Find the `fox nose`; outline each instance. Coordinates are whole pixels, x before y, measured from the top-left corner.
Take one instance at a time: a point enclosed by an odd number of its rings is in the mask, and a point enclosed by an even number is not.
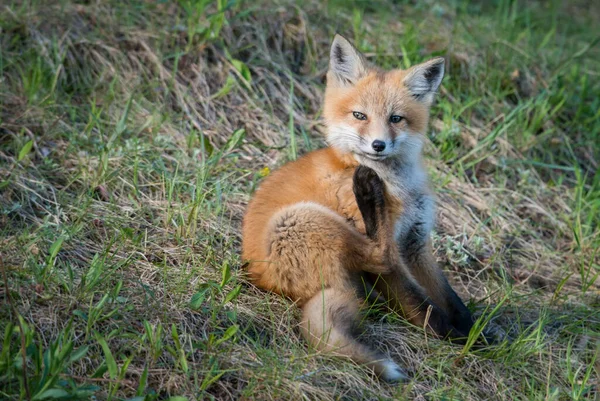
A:
[[[386,145],[384,141],[378,140],[374,140],[372,143],[372,148],[377,152],[381,152],[384,150],[385,150]]]

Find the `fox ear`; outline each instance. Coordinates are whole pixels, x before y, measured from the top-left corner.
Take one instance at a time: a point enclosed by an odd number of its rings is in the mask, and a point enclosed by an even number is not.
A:
[[[344,86],[353,85],[362,77],[366,75],[367,71],[367,63],[363,55],[346,39],[337,33],[331,47],[330,55],[329,72],[328,76],[334,79],[338,85]]]
[[[403,81],[404,84],[415,98],[425,103],[430,104],[442,81],[444,74],[444,58],[439,57],[417,65],[409,69]]]

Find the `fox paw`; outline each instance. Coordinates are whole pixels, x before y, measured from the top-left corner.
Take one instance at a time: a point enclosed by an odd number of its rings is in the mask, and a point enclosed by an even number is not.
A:
[[[356,168],[353,178],[353,191],[355,195],[357,204],[362,215],[364,222],[367,236],[372,239],[376,239],[378,230],[385,218],[384,213],[385,200],[384,193],[384,183],[374,170],[368,167],[361,165]]]
[[[431,305],[432,309],[427,322],[430,329],[438,336],[442,338],[458,344],[465,344],[469,333],[465,333],[455,327],[451,322],[450,318],[443,310],[436,306]]]

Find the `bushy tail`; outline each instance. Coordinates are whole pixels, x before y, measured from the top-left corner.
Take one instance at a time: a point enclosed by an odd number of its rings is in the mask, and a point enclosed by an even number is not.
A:
[[[406,379],[405,374],[396,363],[386,358],[355,339],[353,331],[359,311],[358,299],[353,294],[332,288],[328,288],[313,296],[303,307],[303,318],[301,324],[301,331],[308,342],[317,350],[348,357],[358,363],[368,366],[373,369],[378,376],[387,381],[396,381]]]

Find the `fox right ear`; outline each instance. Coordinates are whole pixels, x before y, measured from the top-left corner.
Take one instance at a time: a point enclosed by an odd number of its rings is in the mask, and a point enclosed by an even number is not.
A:
[[[444,58],[439,57],[412,67],[408,71],[403,81],[404,85],[408,88],[414,98],[428,104],[432,104],[433,98],[439,87],[444,76]]]
[[[329,72],[328,77],[334,78],[338,85],[344,86],[353,85],[362,77],[366,75],[367,71],[367,63],[363,55],[345,38],[338,34],[335,35],[331,48],[330,55]]]

